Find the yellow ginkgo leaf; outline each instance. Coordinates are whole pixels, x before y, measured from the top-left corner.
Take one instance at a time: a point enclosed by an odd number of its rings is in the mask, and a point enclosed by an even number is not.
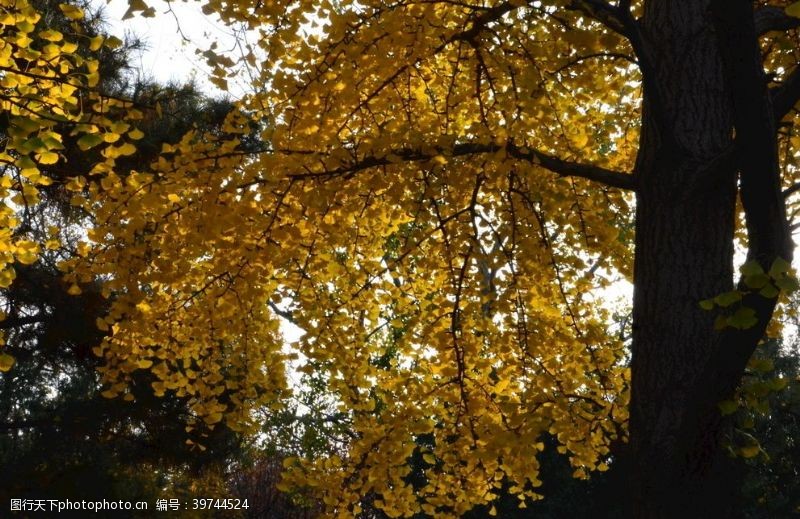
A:
[[[13,366],[15,364],[15,360],[12,356],[5,353],[0,353],[0,372],[6,372],[10,370]]]
[[[44,152],[36,155],[37,161],[41,164],[48,165],[55,164],[59,159],[59,155],[54,152]]]
[[[65,4],[59,4],[59,8],[66,17],[72,20],[81,20],[84,16],[84,11],[80,8],[73,5]]]
[[[739,449],[739,452],[743,458],[752,458],[758,455],[761,451],[760,445],[748,445]]]

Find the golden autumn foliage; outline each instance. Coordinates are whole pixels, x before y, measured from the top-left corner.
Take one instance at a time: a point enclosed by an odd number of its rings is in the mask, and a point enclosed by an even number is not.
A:
[[[2,1],[1,100],[10,122],[2,153],[2,287],[13,278],[13,262],[33,262],[43,245],[17,238],[18,212],[52,181],[39,167],[59,164],[63,139],[76,139],[80,148],[102,148],[97,165],[64,181],[94,222],[75,258],[62,265],[76,292],[83,283],[101,279],[113,310],[97,326],[111,333],[95,352],[105,358],[106,397],[125,396],[130,373],[148,369],[155,377],[153,392],[187,397],[195,415],[188,428],[195,431],[223,422],[236,429],[252,430],[255,409],[278,409],[292,397],[289,364],[323,369],[326,387],[350,422],[353,435],[337,454],[311,460],[288,460],[286,484],[317,491],[334,516],[356,515],[362,495],[379,495],[376,505],[394,518],[419,512],[450,518],[493,500],[504,480],[521,499],[538,498],[538,454],[545,433],[555,436],[580,477],[605,468],[611,442],[625,439],[629,377],[624,346],[601,295],[616,276],[631,276],[631,188],[641,101],[640,72],[628,43],[608,27],[592,1],[362,1],[205,2],[205,10],[257,33],[241,59],[253,76],[253,93],[241,99],[220,133],[189,132],[146,170],[118,175],[116,159],[135,153],[140,112],[120,101],[93,94],[97,64],[74,53],[77,35],[37,29],[38,14],[22,0]],[[407,480],[409,455],[423,448],[426,484],[415,490]],[[796,49],[775,45],[767,56],[775,70],[797,60]],[[221,86],[233,58],[208,51],[206,56]],[[305,332],[296,343],[287,344],[280,330],[285,318]],[[788,154],[797,154],[797,135],[784,142]],[[422,435],[433,438],[433,447],[419,447]],[[149,9],[142,1],[133,12]]]
[[[621,340],[609,332],[610,313],[590,293],[608,283],[601,271],[629,272],[628,238],[618,231],[628,225],[629,200],[616,189],[598,189],[576,175],[557,176],[542,166],[557,149],[610,169],[629,168],[638,128],[614,123],[614,114],[627,117],[638,109],[637,72],[621,40],[590,25],[579,31],[565,31],[559,20],[508,4],[475,8],[432,2],[396,6],[315,2],[292,5],[290,18],[283,18],[285,6],[259,13],[252,27],[278,27],[252,54],[274,56],[259,64],[262,92],[244,99],[221,136],[188,134],[145,172],[105,181],[91,248],[78,273],[107,278],[106,289],[118,296],[105,323],[114,334],[97,352],[105,356],[109,395],[124,393],[126,376],[135,369],[150,369],[158,378],[153,390],[189,396],[200,421],[246,427],[254,406],[275,406],[290,395],[284,368],[297,353],[326,369],[328,388],[351,421],[355,439],[339,455],[294,463],[286,484],[319,489],[329,509],[345,516],[356,513],[362,495],[379,494],[378,506],[392,516],[420,512],[455,515],[492,500],[503,477],[516,483],[512,492],[535,499],[542,434],[552,433],[569,453],[579,476],[599,467],[626,419],[626,378]],[[416,492],[404,479],[410,469],[406,463],[421,435],[434,435],[435,447],[425,454],[427,486]],[[281,318],[270,306],[283,309],[306,334],[288,348],[279,332]],[[590,51],[609,45],[621,56],[594,59],[590,70],[575,64],[574,46]],[[256,130],[265,148],[257,153],[240,151],[240,140]],[[303,37],[301,27],[312,19],[327,20],[318,37]],[[393,337],[390,367],[375,362],[387,353],[387,336]]]
[[[70,4],[60,4],[59,8],[67,19],[75,21],[72,32],[64,33],[45,26],[41,21],[42,15],[25,0],[0,2],[0,100],[3,116],[3,134],[0,161],[2,168],[0,185],[0,288],[7,288],[15,277],[13,263],[32,264],[43,248],[59,248],[58,229],[54,230],[47,243],[38,243],[25,236],[24,221],[28,208],[38,203],[40,190],[54,183],[54,177],[64,178],[65,174],[59,170],[66,139],[75,140],[82,151],[97,147],[105,158],[90,171],[67,173],[66,188],[80,192],[86,180],[85,175],[103,175],[113,170],[115,157],[135,151],[127,135],[140,114],[124,101],[100,96],[93,91],[100,80],[97,60],[85,58],[76,53],[80,43],[94,51],[104,46],[112,48],[122,43],[115,38],[91,37],[81,34],[77,21],[83,18],[83,10]],[[10,367],[10,360],[4,358],[2,367]]]

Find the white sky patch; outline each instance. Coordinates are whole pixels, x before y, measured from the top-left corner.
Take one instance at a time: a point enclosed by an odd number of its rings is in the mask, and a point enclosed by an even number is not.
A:
[[[134,55],[132,64],[144,78],[151,78],[162,83],[174,82],[181,84],[193,79],[201,90],[213,96],[228,95],[239,98],[245,90],[244,83],[229,82],[230,92],[223,92],[208,81],[209,72],[203,57],[194,51],[205,50],[214,42],[218,42],[218,51],[235,50],[236,42],[235,31],[201,12],[201,2],[169,2],[162,0],[148,0],[148,4],[155,9],[156,17],[145,18],[137,14],[127,19],[122,19],[129,7],[127,0],[94,0],[94,5],[103,9],[109,33],[122,39],[125,34],[131,34],[143,40],[146,45],[145,51]]]

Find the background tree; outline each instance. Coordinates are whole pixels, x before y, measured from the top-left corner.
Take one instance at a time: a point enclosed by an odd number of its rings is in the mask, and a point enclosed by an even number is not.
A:
[[[751,456],[746,462],[746,467],[738,468],[742,473],[742,491],[738,499],[746,517],[759,518],[790,516],[796,513],[800,504],[800,489],[797,484],[796,474],[798,447],[796,442],[800,401],[798,397],[798,359],[794,343],[794,353],[788,353],[784,348],[788,345],[773,342],[768,344],[758,357],[746,379],[756,379],[745,382],[745,387],[750,389],[751,403],[759,395],[755,410],[740,410],[730,433],[728,447],[743,449],[757,449],[757,455],[751,450],[739,451],[740,455]]]

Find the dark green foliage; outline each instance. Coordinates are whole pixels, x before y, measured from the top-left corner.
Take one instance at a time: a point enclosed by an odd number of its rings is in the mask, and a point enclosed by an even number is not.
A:
[[[758,354],[773,360],[774,368],[770,373],[771,377],[785,377],[789,382],[786,388],[767,395],[768,413],[755,416],[755,425],[752,432],[766,454],[746,461],[747,468],[742,489],[742,501],[745,505],[744,513],[746,518],[763,519],[800,516],[800,358],[798,354],[798,344],[795,340],[783,346],[776,342],[765,344]]]

